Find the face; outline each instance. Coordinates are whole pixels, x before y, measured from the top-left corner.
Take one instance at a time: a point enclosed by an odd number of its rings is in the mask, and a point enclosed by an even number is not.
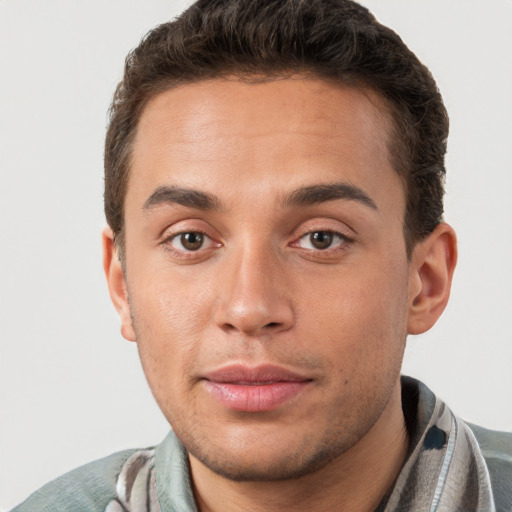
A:
[[[184,86],[157,95],[144,110],[133,147],[132,166],[125,206],[126,246],[126,280],[130,319],[123,328],[126,338],[136,340],[145,373],[158,405],[193,458],[221,475],[238,480],[283,479],[308,473],[336,459],[363,440],[397,406],[396,393],[407,328],[408,294],[408,264],[403,233],[404,193],[401,181],[390,165],[387,147],[388,119],[379,96],[314,80],[297,78],[253,84],[221,79]]]

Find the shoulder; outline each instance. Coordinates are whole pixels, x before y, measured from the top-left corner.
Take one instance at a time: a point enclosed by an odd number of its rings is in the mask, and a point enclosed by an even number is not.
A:
[[[467,424],[474,434],[485,457],[506,459],[512,464],[512,432],[507,432],[491,430],[480,426],[469,423]]]
[[[506,503],[506,509],[512,509],[512,433],[491,430],[469,423],[467,424],[474,434],[487,465],[496,501]]]
[[[122,451],[84,465],[50,482],[34,493],[11,512],[66,512],[70,511],[77,512],[95,512],[106,509],[107,504],[116,496],[116,482],[125,463],[138,449]]]

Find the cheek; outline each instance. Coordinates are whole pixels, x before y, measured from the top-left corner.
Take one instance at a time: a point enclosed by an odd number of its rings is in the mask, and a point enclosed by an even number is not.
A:
[[[183,381],[190,371],[198,357],[200,348],[197,343],[211,315],[203,289],[197,290],[175,279],[171,281],[163,279],[154,280],[150,278],[142,281],[146,285],[133,287],[134,293],[130,295],[130,305],[140,359],[150,386],[158,400],[158,394],[167,394],[170,389],[181,389],[185,383]]]
[[[323,339],[322,344],[317,348],[325,351],[331,362],[336,361],[338,369],[349,374],[366,373],[372,369],[394,368],[399,367],[405,345],[407,322],[407,275],[403,268],[396,272],[391,266],[387,268],[382,265],[372,272],[355,271],[326,280],[325,286],[316,286],[315,292],[300,304],[298,317],[301,329],[308,331],[305,339]]]
[[[134,276],[134,293],[130,293],[130,303],[132,315],[137,323],[136,328],[142,333],[144,338],[148,336],[156,343],[174,342],[180,340],[185,343],[195,332],[199,332],[207,319],[211,317],[210,312],[208,285],[198,279],[180,275],[180,273],[171,273],[165,269],[154,269],[139,275]]]

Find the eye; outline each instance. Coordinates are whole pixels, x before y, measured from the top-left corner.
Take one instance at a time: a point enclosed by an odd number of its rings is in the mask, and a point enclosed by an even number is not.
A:
[[[296,244],[298,247],[309,250],[323,250],[337,248],[343,245],[349,241],[348,238],[341,234],[333,231],[323,230],[315,231],[307,233],[300,238]]]
[[[170,238],[169,242],[172,248],[179,251],[192,252],[197,251],[207,245],[213,245],[213,240],[204,233],[196,231],[191,231],[187,232],[178,233]]]

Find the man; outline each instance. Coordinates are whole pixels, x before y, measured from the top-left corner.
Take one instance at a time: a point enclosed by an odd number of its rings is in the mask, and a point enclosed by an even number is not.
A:
[[[223,510],[508,510],[512,505],[512,437],[465,424],[422,384],[399,376],[407,334],[423,333],[435,324],[447,303],[456,257],[455,233],[442,219],[444,165],[448,120],[441,98],[430,74],[394,33],[376,22],[365,9],[349,1],[210,1],[197,2],[178,19],[153,30],[128,58],[124,77],[114,97],[105,153],[105,209],[109,226],[104,233],[104,263],[111,296],[121,319],[123,337],[136,342],[150,388],[173,430],[157,448],[122,452],[74,471],[38,491],[16,510]]]

